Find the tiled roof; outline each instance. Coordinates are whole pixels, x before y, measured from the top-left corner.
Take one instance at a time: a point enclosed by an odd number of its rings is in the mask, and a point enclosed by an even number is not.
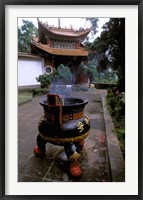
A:
[[[61,28],[60,29],[56,29],[56,30],[51,28],[51,29],[48,30],[55,34],[60,35],[70,36],[74,37],[87,35],[90,31],[91,30],[86,30],[79,32],[81,31],[75,31],[68,29],[70,30],[65,30]]]
[[[92,29],[77,30],[72,29],[71,27],[71,29],[65,28],[50,27],[50,26],[39,21],[38,20],[39,28],[41,28],[43,31],[44,29],[48,31],[46,32],[49,32],[50,36],[51,34],[55,35],[72,37],[74,38],[79,37],[84,37],[84,38],[88,35],[91,30]]]
[[[47,45],[46,45],[35,43],[32,44],[40,49],[44,50],[44,51],[49,53],[53,55],[57,55],[70,56],[88,56],[88,50],[87,52],[84,48],[76,49],[66,49],[56,48],[52,48]]]
[[[29,58],[40,59],[40,57],[38,55],[30,53],[24,52],[18,52],[18,57],[24,57]]]

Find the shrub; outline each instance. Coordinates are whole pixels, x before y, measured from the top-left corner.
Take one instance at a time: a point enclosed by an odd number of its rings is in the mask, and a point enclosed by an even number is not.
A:
[[[86,75],[87,75],[90,81],[91,82],[95,81],[97,77],[97,72],[96,67],[93,63],[92,65],[92,62],[88,62],[86,67],[83,62],[82,64],[81,62],[79,69],[79,73],[81,73],[81,72]]]
[[[40,82],[40,87],[43,88],[48,88],[51,83],[52,78],[51,75],[45,74],[41,75],[38,76],[40,77],[36,77],[37,82]]]
[[[32,90],[33,97],[37,95],[47,94],[48,91],[47,88],[37,88]]]
[[[52,74],[47,74],[39,75],[39,77],[36,77],[36,79],[39,83],[40,81],[40,87],[43,88],[50,88],[48,87],[52,84],[67,84],[71,83],[72,79],[72,75],[70,69],[66,66],[65,66],[62,64],[58,66],[57,71],[55,68],[54,71]]]
[[[53,83],[60,84],[67,84],[71,83],[72,79],[72,74],[70,70],[67,66],[65,66],[62,64],[58,66],[57,71],[54,75],[53,79]]]
[[[118,89],[115,93],[112,91],[109,92],[107,96],[107,100],[112,117],[113,116],[124,116],[125,114],[125,94],[124,92],[120,93],[119,93]]]
[[[108,92],[107,98],[107,102],[108,104],[109,110],[113,118],[114,125],[114,129],[113,131],[117,136],[119,140],[119,142],[123,157],[125,158],[125,93],[123,92],[119,92],[119,91],[116,87],[114,88]]]

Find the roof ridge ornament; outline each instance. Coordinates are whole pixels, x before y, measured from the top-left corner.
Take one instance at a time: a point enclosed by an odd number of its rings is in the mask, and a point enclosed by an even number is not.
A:
[[[60,23],[60,18],[58,18],[58,29],[60,29],[61,28]]]

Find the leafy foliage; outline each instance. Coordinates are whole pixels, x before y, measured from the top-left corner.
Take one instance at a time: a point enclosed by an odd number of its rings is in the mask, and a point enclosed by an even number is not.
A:
[[[36,77],[36,79],[39,83],[40,82],[41,89],[42,88],[47,88],[51,85],[49,84],[67,84],[71,83],[72,79],[72,74],[70,70],[66,65],[65,67],[63,64],[59,65],[57,69],[56,70],[55,68],[53,74],[47,74],[39,75],[39,77]]]
[[[104,73],[98,73],[98,78],[96,80],[97,83],[108,83],[113,84],[111,83],[116,84],[117,84],[118,80],[118,78],[116,74],[108,69],[109,70],[105,70]]]
[[[60,84],[67,84],[71,83],[72,79],[72,74],[69,68],[66,66],[62,64],[58,66],[57,71],[54,76],[53,83]]]
[[[117,136],[119,140],[121,150],[124,158],[125,158],[125,93],[123,92],[119,92],[119,90],[115,87],[113,90],[109,91],[107,97],[107,101],[109,108],[111,114],[113,119],[114,124],[114,128],[115,127],[113,131]]]
[[[40,87],[43,88],[48,88],[51,83],[52,79],[51,73],[50,75],[48,74],[41,74],[43,75],[38,75],[40,76],[36,77],[37,82],[40,82]]]
[[[98,60],[97,56],[93,55],[95,54],[90,52],[88,57],[88,61],[86,67],[82,62],[80,65],[80,72],[82,72],[87,75],[90,81],[90,82],[103,83],[117,83],[118,79],[117,75],[116,74],[112,69],[113,68],[109,67],[102,72],[102,71],[100,72],[98,68]]]
[[[85,65],[82,61],[79,67],[79,73],[83,73],[84,74],[89,78],[90,82],[96,81],[95,80],[97,76],[96,66],[91,62],[88,62],[86,66]]]
[[[98,24],[97,26],[98,18],[86,18],[86,21],[90,21],[91,25],[92,25],[91,29],[91,33],[95,35],[97,32]]]
[[[123,92],[119,93],[119,90],[116,90],[115,94],[113,91],[109,91],[107,97],[107,101],[110,107],[110,111],[112,116],[118,117],[121,116],[125,116],[125,93]]]
[[[92,38],[97,32],[98,24],[97,26],[98,18],[86,18],[86,21],[89,21],[91,24],[91,31],[90,32]],[[86,44],[90,44],[89,39],[89,37],[87,36],[84,42]]]
[[[33,35],[37,35],[38,31],[37,29],[32,22],[25,20],[21,20],[23,21],[23,25],[20,27],[18,27],[18,51],[21,52],[30,52],[30,46],[31,36]]]
[[[98,61],[97,65],[97,69],[99,73],[103,73],[109,69],[110,67],[117,74],[118,78],[119,89],[122,91],[125,91],[125,19],[123,18],[112,18],[103,26],[103,30],[100,36],[93,41],[94,42],[87,45],[87,46],[91,51],[96,50],[95,54]]]

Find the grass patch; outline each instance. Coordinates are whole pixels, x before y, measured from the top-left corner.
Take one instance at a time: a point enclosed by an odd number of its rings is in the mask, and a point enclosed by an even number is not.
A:
[[[26,102],[30,100],[32,100],[32,98],[36,96],[41,95],[47,94],[48,90],[44,88],[45,89],[39,88],[33,88],[35,89],[31,88],[26,88],[22,89],[19,89],[18,92],[18,105]]]
[[[33,96],[32,92],[18,92],[18,104],[21,104],[30,100],[32,100],[32,94]]]

